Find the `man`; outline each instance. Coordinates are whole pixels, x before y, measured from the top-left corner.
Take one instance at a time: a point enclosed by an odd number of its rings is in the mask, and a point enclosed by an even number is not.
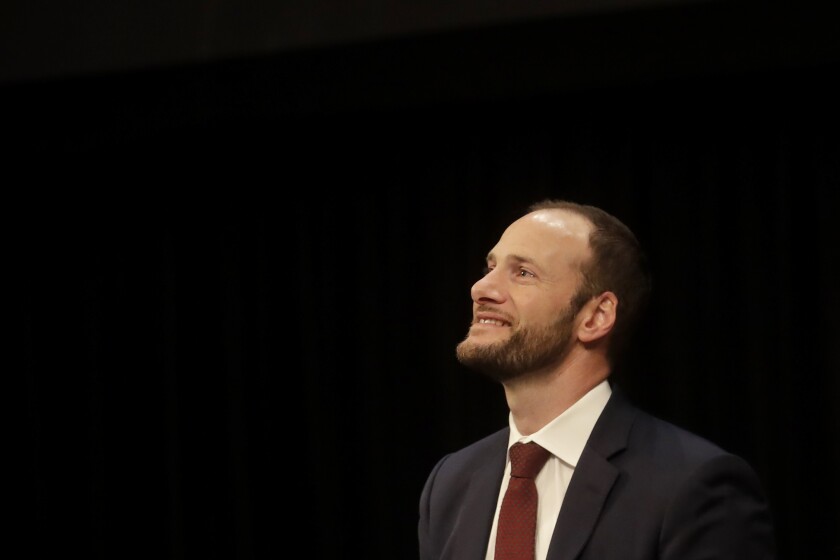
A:
[[[746,462],[703,439],[636,409],[608,380],[627,345],[651,288],[644,255],[633,233],[617,219],[597,207],[549,200],[533,205],[528,213],[510,225],[487,257],[486,274],[472,286],[473,320],[466,338],[457,346],[458,361],[502,383],[510,411],[508,427],[441,459],[430,474],[421,495],[418,530],[421,560],[495,560],[497,548],[510,552],[497,538],[503,500],[512,476],[508,450],[517,442],[534,442],[548,451],[547,460],[535,479],[538,500],[533,550],[522,556],[539,560],[620,560],[765,559],[774,558],[774,538],[769,510],[756,474]]]

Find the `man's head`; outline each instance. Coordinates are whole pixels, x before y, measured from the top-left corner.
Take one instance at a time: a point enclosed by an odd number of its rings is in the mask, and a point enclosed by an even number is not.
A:
[[[617,219],[600,209],[565,201],[547,200],[531,205],[528,213],[510,225],[487,257],[487,272],[471,289],[474,317],[468,335],[456,348],[459,361],[503,382],[526,374],[549,370],[562,363],[573,349],[602,353],[609,364],[614,364],[627,345],[634,325],[648,298],[650,283],[645,257],[633,233]]]

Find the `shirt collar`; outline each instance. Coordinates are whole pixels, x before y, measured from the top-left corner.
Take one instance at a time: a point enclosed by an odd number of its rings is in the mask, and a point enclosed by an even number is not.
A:
[[[570,407],[538,431],[530,436],[524,436],[519,433],[511,415],[509,414],[510,435],[508,444],[509,448],[513,443],[534,441],[572,467],[576,466],[591,432],[597,420],[611,395],[611,387],[606,379],[592,389]]]

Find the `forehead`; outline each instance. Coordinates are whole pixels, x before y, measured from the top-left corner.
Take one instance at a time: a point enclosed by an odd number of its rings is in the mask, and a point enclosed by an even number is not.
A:
[[[512,258],[528,260],[548,269],[560,267],[577,267],[590,255],[589,244],[589,236],[592,226],[584,217],[567,210],[547,209],[529,213],[512,223],[505,231],[489,256],[497,261]]]

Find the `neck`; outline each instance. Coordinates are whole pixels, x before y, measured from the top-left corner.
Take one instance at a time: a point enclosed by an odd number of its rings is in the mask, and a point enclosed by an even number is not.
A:
[[[601,357],[588,354],[570,354],[561,364],[549,370],[530,373],[505,383],[504,386],[507,402],[517,429],[524,435],[532,435],[565,411],[596,386],[608,377],[610,371],[608,363]]]

